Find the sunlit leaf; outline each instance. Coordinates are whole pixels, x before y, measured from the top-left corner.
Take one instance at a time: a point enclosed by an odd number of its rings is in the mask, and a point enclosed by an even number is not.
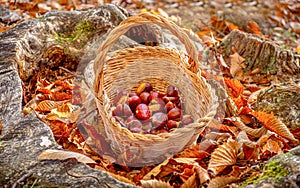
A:
[[[241,95],[235,98],[233,98],[233,100],[239,110],[240,109],[243,107],[246,107],[247,103],[247,100]]]
[[[151,188],[155,187],[164,188],[173,188],[170,184],[159,180],[141,180],[142,187],[145,188]]]
[[[128,183],[134,185],[135,185],[135,183],[129,179],[123,176],[113,173],[108,172],[110,175],[111,176],[115,179],[120,181],[123,182]]]
[[[251,170],[251,168],[235,166],[234,167],[233,165],[232,170],[228,175],[222,176],[217,177],[211,180],[208,185],[209,188],[216,188],[223,187],[229,184],[237,181],[245,174]]]
[[[283,147],[279,145],[279,143],[271,139],[268,139],[265,145],[263,145],[262,152],[268,151],[272,153],[277,154],[282,153],[281,147]]]
[[[184,180],[184,183],[179,187],[181,188],[185,188],[198,187],[198,185],[196,177],[197,177],[195,172],[193,172],[185,182]]]
[[[232,176],[219,176],[215,178],[214,178],[209,182],[208,187],[209,188],[221,188],[230,183],[232,183],[238,181],[240,178]]]
[[[200,166],[195,166],[195,170],[197,173],[199,180],[200,178],[200,183],[202,184],[208,181],[209,179],[210,181],[210,177],[207,170]]]
[[[229,89],[233,97],[235,97],[235,98],[242,94],[244,91],[244,87],[241,83],[241,82],[235,79],[224,78],[225,83],[226,85]]]
[[[37,105],[35,109],[36,111],[45,112],[49,112],[54,109],[61,105],[64,102],[60,101],[57,101],[46,100],[42,101]]]
[[[55,83],[56,86],[62,86],[62,90],[72,90],[74,87],[74,85],[67,81],[56,80]]]
[[[232,165],[236,163],[237,156],[239,147],[238,143],[235,141],[230,141],[221,145],[216,149],[214,151],[211,156],[208,167],[208,170],[210,170],[216,175],[220,173],[227,167]]]
[[[177,155],[175,156],[178,158],[194,158],[203,159],[210,156],[210,154],[208,152],[201,150],[199,144],[195,144],[197,145],[192,146],[188,148],[187,148],[183,151]]]
[[[264,127],[258,128],[259,129],[254,129],[245,125],[241,120],[240,117],[233,117],[229,118],[225,118],[232,121],[232,123],[240,129],[244,131],[249,135],[255,138],[258,138],[265,134],[267,131],[268,130]]]
[[[259,27],[257,23],[253,21],[249,21],[247,24],[247,26],[251,32],[251,33],[255,34],[259,36],[263,36],[263,34],[261,32]]]
[[[44,151],[38,156],[38,160],[64,160],[74,158],[79,162],[89,164],[96,164],[96,162],[90,158],[82,154],[76,152],[60,150],[49,149]]]
[[[61,92],[54,92],[52,93],[51,94],[51,99],[55,100],[56,101],[61,101],[65,100],[72,99],[72,95],[71,93]]]
[[[246,66],[242,63],[246,60],[244,58],[240,56],[236,51],[233,55],[230,55],[230,63],[231,61],[230,72],[233,77],[234,77],[238,75],[242,75],[243,73],[243,68]]]
[[[274,115],[273,113],[269,114],[265,112],[259,111],[253,111],[251,114],[257,118],[267,129],[272,131],[285,138],[292,141],[297,141],[293,135],[287,127],[280,119],[275,116]]]

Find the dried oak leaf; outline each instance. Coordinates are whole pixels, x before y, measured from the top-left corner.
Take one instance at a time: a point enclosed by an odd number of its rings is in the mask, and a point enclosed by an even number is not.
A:
[[[265,127],[269,130],[276,133],[284,138],[285,138],[291,141],[298,141],[293,135],[284,123],[272,113],[271,114],[261,111],[254,111],[250,113],[259,120],[263,125]]]
[[[221,145],[216,149],[214,151],[211,155],[211,158],[208,165],[208,170],[210,170],[212,171],[214,175],[218,175],[220,173],[227,167],[232,165],[236,163],[236,161],[238,153],[239,148],[240,148],[237,142],[235,141],[229,141]]]
[[[75,152],[70,151],[60,150],[49,149],[44,151],[38,156],[38,160],[64,160],[74,158],[79,162],[87,164],[96,164],[96,162],[90,158],[82,154]]]

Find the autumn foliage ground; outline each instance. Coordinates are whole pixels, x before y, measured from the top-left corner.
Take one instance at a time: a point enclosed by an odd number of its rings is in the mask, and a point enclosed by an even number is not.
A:
[[[94,168],[104,170],[111,173],[116,179],[137,185],[150,186],[196,187],[198,186],[219,187],[242,181],[242,180],[258,178],[263,164],[273,156],[286,152],[299,144],[299,129],[290,130],[274,114],[261,111],[255,111],[252,106],[257,93],[267,85],[241,83],[232,76],[239,70],[233,65],[242,63],[245,59],[233,50],[229,60],[232,67],[223,67],[224,73],[224,82],[220,82],[226,90],[228,98],[226,115],[221,122],[215,120],[207,126],[200,135],[198,143],[160,164],[136,168],[111,163],[104,157],[93,151],[87,143],[86,138],[91,135],[98,139],[98,148],[102,148],[105,154],[107,144],[104,138],[96,132],[92,125],[84,125],[88,133],[80,132],[76,123],[80,110],[77,105],[83,100],[80,92],[76,92],[78,88],[74,83],[75,72],[62,68],[58,70],[46,70],[37,74],[35,82],[24,83],[24,114],[34,113],[51,128],[57,141],[64,149],[82,154],[89,158],[85,158],[80,155],[67,153],[55,158],[62,159],[74,157],[90,165]],[[209,47],[218,49],[218,45],[225,36],[231,31],[237,29],[277,41],[283,47],[299,53],[300,49],[299,41],[300,27],[299,18],[295,12],[300,11],[300,5],[287,2],[277,2],[271,5],[264,1],[263,11],[267,12],[268,22],[278,32],[272,33],[262,33],[266,28],[260,28],[259,24],[253,21],[246,24],[248,29],[223,19],[218,18],[215,14],[218,8],[224,6],[247,6],[252,3],[256,7],[262,2],[250,1],[233,1],[216,1],[210,2],[210,12],[207,13],[208,17],[199,24],[195,24],[195,18],[192,19],[194,30],[205,43]],[[62,0],[56,1],[41,1],[37,0],[30,2],[15,2],[0,1],[0,5],[15,11],[21,15],[21,19],[14,23],[6,23],[0,22],[0,32],[4,32],[26,19],[33,18],[52,10],[74,10],[93,7],[106,3],[101,1],[66,1]],[[166,16],[178,22],[181,17],[168,15],[167,9],[176,8],[180,6],[189,6],[189,3],[201,6],[201,2],[179,1],[147,1],[143,2],[137,1],[115,1],[132,12],[147,11]],[[39,157],[42,159],[49,159],[53,153],[48,152]],[[208,73],[203,73],[203,77],[209,77]],[[215,80],[223,80],[222,77]]]

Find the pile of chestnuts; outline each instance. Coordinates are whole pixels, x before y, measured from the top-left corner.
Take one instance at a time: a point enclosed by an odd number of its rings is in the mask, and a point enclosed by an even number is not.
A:
[[[194,122],[193,118],[189,115],[184,115],[183,102],[179,95],[178,88],[172,85],[167,86],[165,93],[153,90],[152,84],[145,82],[138,86],[135,92],[128,92],[124,90],[119,91],[113,101],[114,109],[113,107],[112,114],[114,117],[121,125],[121,126],[125,127],[134,133],[145,133],[156,134],[170,132],[172,129],[182,127],[186,125]]]

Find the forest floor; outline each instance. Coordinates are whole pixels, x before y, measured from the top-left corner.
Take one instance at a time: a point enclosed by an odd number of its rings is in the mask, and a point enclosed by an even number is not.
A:
[[[247,179],[249,184],[259,180],[262,174],[256,171],[262,169],[262,164],[273,156],[286,152],[299,144],[299,129],[293,132],[287,129],[283,123],[273,114],[255,110],[250,107],[253,102],[251,94],[266,87],[258,84],[246,84],[235,79],[231,74],[232,68],[224,79],[228,94],[233,102],[232,106],[238,110],[238,114],[233,117],[231,112],[226,113],[227,117],[223,121],[210,124],[200,135],[199,144],[187,149],[159,165],[151,165],[140,168],[134,168],[110,163],[105,157],[93,153],[83,137],[78,130],[75,123],[65,122],[63,118],[74,118],[73,104],[70,103],[74,86],[72,75],[61,77],[51,81],[46,77],[40,77],[35,86],[30,85],[32,93],[24,93],[24,105],[30,106],[29,102],[36,97],[40,98],[34,109],[36,114],[44,114],[50,126],[58,143],[66,149],[87,155],[98,164],[92,167],[110,172],[115,177],[123,181],[137,185],[188,187],[203,185],[210,187],[222,186],[230,184],[234,187],[238,185],[232,183]],[[289,50],[295,53],[300,53],[300,2],[296,0],[286,1],[269,0],[265,1],[220,0],[208,1],[161,0],[129,1],[124,0],[114,1],[87,1],[69,0],[47,1],[43,0],[25,1],[5,1],[1,0],[0,6],[12,11],[9,16],[2,16],[0,11],[0,32],[4,32],[24,21],[41,16],[47,12],[55,10],[65,10],[70,11],[96,7],[106,3],[115,3],[134,13],[149,12],[166,17],[184,28],[190,29],[197,34],[208,47],[214,47],[224,39],[232,30],[238,30],[271,40],[284,50]],[[231,63],[240,62],[242,58],[232,49]],[[54,100],[41,100],[54,96],[59,97]],[[279,169],[278,173],[286,174],[285,170]],[[49,105],[52,109],[45,110]],[[150,179],[157,179],[151,182]]]

